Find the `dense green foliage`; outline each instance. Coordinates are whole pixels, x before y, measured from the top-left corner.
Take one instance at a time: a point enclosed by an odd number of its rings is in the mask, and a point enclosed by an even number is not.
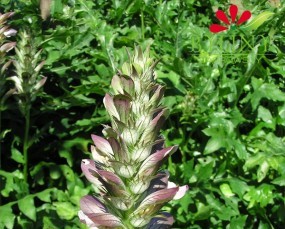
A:
[[[33,46],[43,50],[41,58],[47,60],[41,72],[47,79],[42,91],[31,104],[28,143],[28,181],[24,180],[23,167],[25,161],[22,150],[25,136],[25,118],[19,110],[17,96],[10,97],[1,108],[1,148],[2,166],[0,172],[1,184],[0,228],[84,228],[77,218],[79,199],[93,190],[81,175],[80,164],[82,158],[88,158],[90,153],[91,133],[100,134],[103,125],[109,122],[103,103],[103,96],[109,89],[111,79],[116,70],[127,58],[125,47],[133,49],[135,43],[144,46],[150,44],[160,62],[157,67],[157,76],[160,83],[166,86],[164,105],[171,109],[171,113],[162,133],[166,139],[167,146],[178,144],[180,149],[173,155],[168,164],[172,180],[180,184],[188,184],[190,188],[186,196],[179,200],[169,203],[166,207],[176,219],[174,228],[234,228],[282,229],[285,223],[284,189],[285,183],[285,83],[284,79],[285,71],[285,6],[278,1],[244,1],[243,8],[251,11],[253,18],[266,11],[275,13],[265,21],[261,21],[258,28],[243,30],[239,28],[216,34],[209,32],[209,24],[218,23],[214,12],[218,7],[226,11],[229,5],[228,1],[176,0],[163,1],[135,0],[53,0],[50,17],[42,20],[39,0],[1,0],[0,13],[14,11],[15,15],[9,21],[11,26],[17,30],[26,29],[33,39]],[[7,78],[14,75],[14,69],[12,65],[5,73]],[[13,88],[13,82],[6,80],[5,89]],[[18,35],[8,40],[18,40]],[[12,50],[9,55],[15,58]]]

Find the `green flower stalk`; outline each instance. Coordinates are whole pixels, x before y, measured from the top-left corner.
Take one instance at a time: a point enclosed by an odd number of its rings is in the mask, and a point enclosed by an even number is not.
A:
[[[16,48],[15,47],[16,54],[15,59],[13,63],[16,69],[16,75],[9,78],[10,80],[14,81],[17,96],[20,107],[20,110],[24,116],[30,110],[31,104],[35,99],[40,88],[44,85],[47,78],[40,75],[40,71],[44,64],[44,61],[40,61],[40,57],[42,50],[38,51],[34,44],[30,34],[29,34],[24,30],[19,33],[20,39]]]
[[[173,218],[169,213],[161,211],[162,206],[169,200],[182,198],[188,189],[187,185],[180,187],[168,181],[169,175],[167,171],[161,171],[160,166],[169,156],[177,150],[177,146],[163,148],[163,138],[158,136],[161,127],[168,115],[168,110],[161,106],[161,100],[165,89],[156,83],[154,69],[157,63],[149,57],[149,48],[143,53],[140,48],[136,48],[134,54],[130,59],[130,63],[124,63],[120,72],[113,77],[111,85],[113,90],[112,95],[106,94],[104,104],[111,118],[111,126],[104,126],[103,134],[105,138],[92,134],[92,139],[95,145],[91,149],[93,160],[83,159],[81,166],[82,170],[87,179],[98,189],[99,194],[95,196],[87,195],[80,200],[79,219],[90,228],[123,228],[127,229],[138,228],[146,228],[150,229],[161,228],[170,228],[173,223]]]
[[[29,142],[28,142],[30,123],[30,111],[32,103],[35,99],[38,93],[40,88],[44,85],[46,81],[46,77],[40,76],[40,71],[45,62],[40,60],[41,50],[39,52],[32,39],[30,34],[29,34],[24,30],[19,33],[20,39],[15,49],[16,53],[13,63],[15,67],[15,71],[16,75],[8,78],[13,81],[15,85],[15,93],[17,97],[19,104],[19,108],[21,112],[25,118],[25,129],[23,146],[24,164],[23,175],[24,173],[24,179],[27,183],[28,175],[28,154]]]

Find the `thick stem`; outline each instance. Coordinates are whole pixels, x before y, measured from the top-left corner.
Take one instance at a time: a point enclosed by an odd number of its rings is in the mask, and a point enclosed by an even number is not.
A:
[[[30,109],[29,107],[26,111],[25,118],[25,126],[24,141],[23,145],[24,163],[24,167],[23,172],[24,176],[24,180],[27,184],[28,180],[28,154],[29,142],[28,142],[30,123]]]

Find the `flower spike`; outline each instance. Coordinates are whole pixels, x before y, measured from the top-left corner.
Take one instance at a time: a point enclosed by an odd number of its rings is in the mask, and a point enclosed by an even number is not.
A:
[[[161,106],[161,100],[165,89],[155,82],[154,69],[157,63],[150,58],[149,48],[144,52],[137,46],[128,63],[123,64],[122,70],[115,75],[111,82],[113,93],[106,94],[104,98],[104,105],[110,116],[112,127],[104,125],[103,136],[91,135],[94,144],[91,148],[92,156],[94,160],[84,159],[81,165],[82,170],[87,180],[99,189],[100,193],[95,196],[84,196],[80,203],[81,209],[78,214],[81,221],[91,228],[142,228],[146,229],[170,228],[174,221],[173,217],[169,214],[161,211],[163,204],[173,199],[183,198],[188,189],[187,185],[180,187],[173,183],[168,181],[169,175],[168,171],[159,171],[163,161],[178,149],[178,146],[164,147],[163,140],[159,136],[159,131],[169,112],[166,108]]]

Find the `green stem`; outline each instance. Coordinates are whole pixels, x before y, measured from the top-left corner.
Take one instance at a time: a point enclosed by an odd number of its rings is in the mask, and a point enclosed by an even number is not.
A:
[[[2,140],[0,136],[0,171],[2,168]],[[1,122],[2,118],[2,103],[0,103],[0,133],[1,135],[2,124],[2,120]],[[0,206],[2,206],[2,196],[0,193]],[[0,186],[2,190],[2,180],[0,177],[1,181],[0,179]]]
[[[2,140],[0,137],[0,171],[2,167],[2,147],[1,149],[2,145]],[[2,103],[0,106],[0,135],[1,133],[2,128],[1,124],[2,126],[2,120],[1,122],[2,118],[2,110],[1,112],[2,106],[1,108]]]
[[[141,11],[141,25],[142,37],[143,41],[145,38],[145,34],[144,36],[145,31],[144,18],[144,6]]]
[[[30,109],[28,106],[28,108],[25,115],[25,126],[24,141],[23,145],[24,163],[24,171],[23,169],[24,176],[24,180],[27,184],[28,180],[28,152],[29,144],[28,139],[29,135],[30,121]]]

